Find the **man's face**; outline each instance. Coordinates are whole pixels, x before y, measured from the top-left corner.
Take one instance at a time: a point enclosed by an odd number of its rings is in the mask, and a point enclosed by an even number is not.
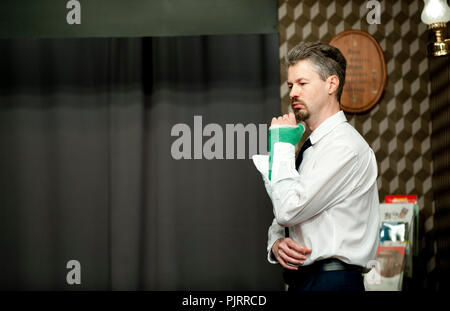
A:
[[[303,121],[307,121],[310,117],[318,114],[327,102],[328,95],[327,88],[327,82],[322,80],[319,75],[315,70],[314,64],[307,59],[298,61],[295,65],[288,67],[288,86],[290,90],[289,94],[291,101],[291,106],[296,117],[297,122]]]

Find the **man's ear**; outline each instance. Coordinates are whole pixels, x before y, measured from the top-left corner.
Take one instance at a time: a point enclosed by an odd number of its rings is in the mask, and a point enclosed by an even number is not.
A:
[[[339,85],[339,79],[336,75],[332,75],[327,78],[327,87],[329,95],[333,94],[333,93],[337,92]]]

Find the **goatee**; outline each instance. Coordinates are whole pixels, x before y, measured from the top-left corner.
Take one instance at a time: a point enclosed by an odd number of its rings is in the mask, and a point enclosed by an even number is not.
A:
[[[305,109],[294,109],[294,114],[296,118],[297,123],[299,123],[305,121],[309,118],[309,114],[307,110]]]

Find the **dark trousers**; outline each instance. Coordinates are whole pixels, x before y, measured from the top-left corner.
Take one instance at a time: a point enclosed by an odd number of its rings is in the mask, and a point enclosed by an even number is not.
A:
[[[348,265],[347,269],[334,271],[323,271],[320,269],[320,265],[315,265],[311,267],[306,266],[304,267],[300,266],[298,271],[284,270],[283,274],[285,281],[288,285],[288,292],[309,291],[355,291],[360,292],[365,291],[361,269],[356,268],[353,266]]]

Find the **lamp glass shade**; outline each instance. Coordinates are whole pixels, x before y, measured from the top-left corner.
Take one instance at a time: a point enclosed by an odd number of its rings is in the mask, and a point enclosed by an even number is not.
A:
[[[447,0],[424,0],[425,4],[424,8],[421,15],[421,19],[425,24],[429,25],[435,23],[442,22],[446,23],[450,21],[450,9],[447,3]]]

